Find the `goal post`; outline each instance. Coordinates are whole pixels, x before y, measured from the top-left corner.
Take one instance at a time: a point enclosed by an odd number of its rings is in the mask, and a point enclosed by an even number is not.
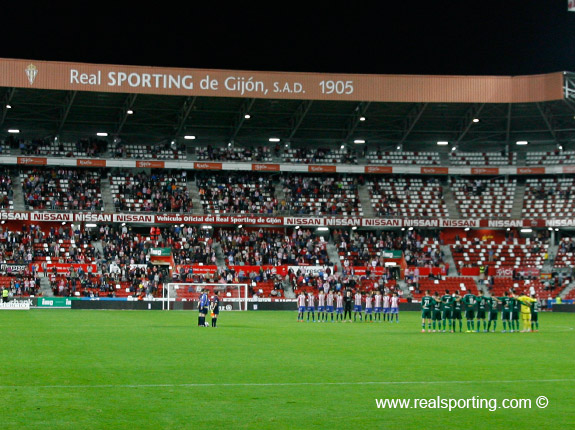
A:
[[[230,284],[216,283],[167,283],[163,289],[162,296],[162,310],[197,310],[200,296],[203,289],[207,290],[209,299],[218,291],[220,300],[220,310],[248,310],[248,284],[244,283],[234,283]]]

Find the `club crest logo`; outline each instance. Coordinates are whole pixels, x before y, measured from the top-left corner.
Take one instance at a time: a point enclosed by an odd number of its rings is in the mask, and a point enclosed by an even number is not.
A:
[[[26,67],[25,72],[27,77],[30,84],[32,86],[34,82],[38,73],[38,71],[37,67],[33,64],[30,64]]]

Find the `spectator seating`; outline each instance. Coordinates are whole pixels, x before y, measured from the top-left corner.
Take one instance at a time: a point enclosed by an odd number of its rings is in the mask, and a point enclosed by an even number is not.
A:
[[[188,193],[186,172],[173,172],[163,171],[154,171],[150,174],[126,172],[119,173],[112,173],[109,178],[115,211],[156,212],[190,212],[193,207],[192,199]]]
[[[368,164],[408,165],[422,165],[426,166],[433,165],[437,165],[441,164],[439,153],[435,152],[388,151],[374,150],[367,151],[366,158]]]
[[[112,148],[111,155],[116,158],[131,158],[140,159],[163,160],[186,160],[185,146],[181,146],[173,147],[169,142],[162,144],[136,144],[116,143]]]
[[[272,157],[270,149],[266,146],[248,147],[222,147],[202,146],[195,149],[196,159],[199,161],[223,161],[256,162],[272,162]]]
[[[204,213],[209,214],[222,214],[226,213],[249,214],[273,214],[280,206],[275,194],[275,188],[271,177],[266,175],[247,173],[239,173],[237,174],[227,174],[223,176],[219,174],[208,174],[197,177],[196,182]]]
[[[550,166],[566,164],[575,164],[575,151],[561,151],[557,150],[553,152],[527,152],[526,157],[526,165],[537,165]]]
[[[557,254],[554,263],[554,267],[558,268],[569,267],[575,267],[575,241],[570,237],[565,237],[560,240]]]
[[[104,141],[89,139],[81,139],[76,142],[50,141],[39,141],[27,142],[23,150],[22,151],[24,155],[33,155],[59,157],[68,157],[72,158],[85,157],[104,156],[105,152],[107,149],[107,143]]]
[[[281,179],[288,206],[293,214],[304,215],[322,215],[363,216],[363,209],[359,198],[357,177],[339,175],[327,176],[285,175]]]
[[[322,148],[315,149],[307,148],[287,148],[282,155],[283,162],[291,163],[320,164],[326,163],[331,164],[357,164],[358,161],[355,152],[346,148],[342,149]]]
[[[468,241],[465,237],[461,241],[457,241],[455,245],[450,245],[453,257],[457,267],[458,268],[470,266],[475,267],[484,265],[490,268],[488,275],[496,275],[498,267],[509,267],[517,269],[527,267],[535,267],[541,269],[547,258],[548,244],[547,244],[526,239],[523,244],[518,238],[511,243],[506,242],[502,243],[477,241]]]
[[[368,180],[366,182],[371,198],[371,203],[379,216],[386,217],[448,217],[449,215],[447,207],[443,198],[443,189],[437,180],[425,178],[393,177],[395,178],[376,178]]]
[[[545,284],[540,280],[517,280],[507,277],[494,277],[494,282],[493,286],[488,287],[490,295],[498,297],[504,296],[504,293],[512,290],[519,294],[530,294],[531,289],[532,287],[539,298],[545,298],[549,295],[549,290],[545,290]]]
[[[575,182],[573,177],[558,178],[552,177],[544,178],[527,178],[526,182],[524,204],[522,212],[522,216],[526,218],[555,218],[572,217],[575,212],[575,195],[571,195]]]
[[[451,164],[457,166],[463,165],[480,166],[494,166],[517,165],[517,152],[511,152],[507,154],[499,152],[468,152],[454,151],[450,153],[449,159]]]
[[[20,173],[23,189],[26,210],[56,210],[60,211],[79,210],[98,211],[103,210],[100,175],[97,171],[83,169],[37,169],[25,170]]]
[[[469,292],[472,294],[478,294],[477,285],[472,277],[445,277],[440,280],[432,279],[421,277],[419,281],[419,287],[418,291],[414,289],[411,293],[413,300],[418,301],[425,295],[425,291],[428,290],[433,294],[437,291],[440,295],[444,294],[445,290],[448,290],[452,293],[458,290],[462,296]]]
[[[472,181],[459,178],[452,178],[451,187],[455,195],[455,201],[460,213],[463,218],[510,218],[515,194],[517,179],[505,179],[501,178],[491,179],[479,179]]]

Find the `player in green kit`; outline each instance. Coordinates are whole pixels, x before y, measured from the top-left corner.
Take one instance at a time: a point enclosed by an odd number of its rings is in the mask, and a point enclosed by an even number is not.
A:
[[[512,299],[507,291],[505,292],[503,297],[498,297],[497,299],[502,305],[502,320],[503,328],[502,332],[505,333],[507,329],[511,331],[511,313]]]
[[[483,324],[483,332],[487,332],[486,314],[487,306],[486,296],[485,298],[483,291],[479,291],[477,298],[477,316],[476,314],[477,323],[476,332],[480,332],[481,327],[481,321]]]
[[[462,309],[463,303],[459,291],[456,291],[454,295],[452,304],[453,308],[452,315],[453,331],[454,333],[456,329],[455,325],[455,321],[458,320],[459,322],[459,332],[462,333]]]
[[[425,295],[422,299],[421,303],[422,317],[422,332],[425,332],[425,325],[427,321],[428,327],[428,331],[431,332],[431,315],[433,298],[431,296],[429,290],[426,290]]]
[[[432,304],[432,314],[433,332],[435,332],[437,327],[438,331],[441,331],[441,327],[442,307],[443,303],[440,296],[438,292],[435,292],[433,297]]]
[[[537,300],[531,304],[531,330],[535,332],[539,332],[538,316],[541,306],[539,301],[537,297],[534,295],[530,296]]]
[[[493,297],[488,297],[490,298],[486,298],[487,306],[487,310],[489,314],[487,326],[487,331],[495,332],[497,323],[498,315],[498,304],[500,303],[497,298]],[[493,323],[493,330],[491,330],[491,326]]]
[[[443,312],[442,316],[443,324],[443,332],[447,331],[446,330],[446,325],[448,320],[448,322],[450,332],[454,332],[452,316],[453,310],[453,304],[454,298],[447,289],[441,299],[443,303]]]
[[[521,303],[517,298],[517,294],[513,293],[513,295],[511,305],[512,305],[511,310],[511,321],[512,327],[511,331],[512,333],[515,329],[515,332],[519,332],[519,317],[520,313]]]
[[[476,296],[468,292],[462,299],[465,305],[465,315],[467,323],[467,332],[473,332],[475,326],[474,321],[475,317],[475,313],[477,298]]]

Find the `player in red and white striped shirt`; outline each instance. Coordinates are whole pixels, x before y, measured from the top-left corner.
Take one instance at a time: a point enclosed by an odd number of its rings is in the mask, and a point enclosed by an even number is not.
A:
[[[374,300],[375,300],[375,310],[374,308],[375,314],[375,320],[377,321],[381,321],[382,305],[383,297],[380,292],[381,291],[377,290]]]
[[[315,298],[313,292],[309,292],[307,296],[307,322],[309,322],[310,316],[310,312],[312,316],[312,321],[315,322],[315,301],[314,303]]]
[[[384,296],[383,294],[383,308],[384,316],[383,314],[384,320],[385,321],[389,320],[391,319],[390,310],[390,298],[389,294],[385,294]]]
[[[372,303],[374,298],[372,293],[367,293],[365,299],[365,317],[366,317],[365,321],[367,322],[368,314],[370,322],[373,322],[373,317],[372,313],[373,309]]]
[[[306,302],[306,298],[303,291],[300,291],[300,292],[297,298],[298,312],[298,322],[303,322],[304,313],[305,313]]]
[[[358,314],[359,312],[360,320],[361,321],[363,316],[362,313],[362,295],[360,291],[358,290],[355,295],[354,298],[354,321],[355,323]]]
[[[336,296],[336,320],[339,319],[343,322],[344,312],[344,298],[341,292],[342,291],[339,291]]]
[[[394,292],[391,298],[390,318],[390,322],[393,322],[393,315],[397,316],[396,317],[396,321],[394,322],[398,323],[398,316],[399,310],[398,306],[399,302],[399,298],[397,292]]]
[[[334,313],[334,296],[333,291],[329,290],[326,296],[326,312],[325,316],[327,321],[327,314],[329,313],[331,316],[331,321],[334,322],[333,311]]]
[[[321,288],[320,288],[318,296],[318,322],[324,322],[325,316],[326,318],[325,309],[325,301],[326,297],[323,289]]]

